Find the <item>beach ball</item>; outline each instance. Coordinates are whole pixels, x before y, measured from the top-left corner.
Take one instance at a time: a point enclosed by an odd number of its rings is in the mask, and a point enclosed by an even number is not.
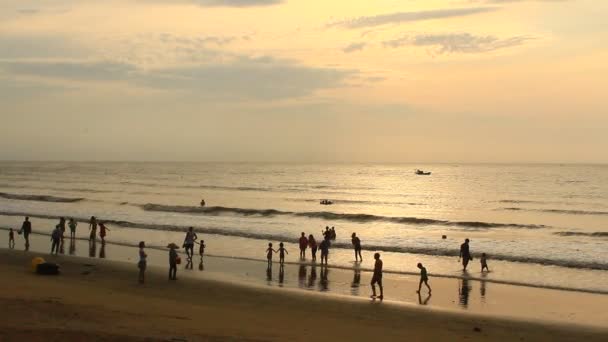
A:
[[[45,260],[41,257],[37,257],[33,258],[31,263],[32,269],[35,273],[37,269],[37,265],[45,263]]]

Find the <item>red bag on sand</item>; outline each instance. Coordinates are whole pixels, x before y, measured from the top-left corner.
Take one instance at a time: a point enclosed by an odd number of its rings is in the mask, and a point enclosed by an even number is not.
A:
[[[176,259],[176,264],[181,264],[181,258],[178,256]]]

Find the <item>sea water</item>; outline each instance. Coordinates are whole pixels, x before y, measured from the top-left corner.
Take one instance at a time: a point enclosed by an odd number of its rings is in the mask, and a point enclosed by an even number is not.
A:
[[[78,236],[88,235],[88,218],[93,215],[108,225],[107,242],[134,245],[143,240],[150,246],[162,247],[171,241],[181,245],[186,228],[192,226],[207,246],[207,253],[220,256],[265,260],[267,242],[285,242],[289,253],[287,261],[299,262],[297,240],[302,232],[314,235],[319,243],[326,226],[335,227],[337,234],[330,253],[330,266],[369,269],[373,267],[373,252],[381,252],[386,272],[415,274],[417,262],[423,262],[432,276],[482,278],[486,281],[608,293],[608,165],[494,165],[476,164],[382,165],[366,164],[319,165],[235,163],[81,163],[59,162],[0,162],[0,227],[18,229],[25,215],[32,217],[33,231],[50,234],[60,216],[79,219]],[[459,246],[468,237],[474,259],[465,274],[458,260]],[[364,262],[355,264],[350,237],[354,231],[362,239]],[[480,273],[479,255],[486,252],[491,273]],[[431,176],[415,175],[414,169],[431,170]],[[320,205],[322,199],[332,200],[332,205]],[[17,236],[17,248],[23,247]],[[206,207],[199,205],[204,198]]]

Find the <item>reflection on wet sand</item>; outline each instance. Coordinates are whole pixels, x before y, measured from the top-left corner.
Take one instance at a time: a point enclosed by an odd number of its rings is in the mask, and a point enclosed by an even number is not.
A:
[[[198,268],[201,272],[202,270],[203,272],[204,268],[203,258],[201,257]]]
[[[279,286],[281,286],[282,288],[284,281],[284,267],[282,264],[279,269]]]
[[[100,250],[99,254],[99,258],[104,259],[106,258],[106,254],[105,249],[106,245],[104,241],[103,243],[102,241]]]
[[[360,292],[361,271],[359,268],[355,268],[357,269],[354,269],[354,273],[353,280],[351,284],[351,294],[355,296],[358,296]]]
[[[307,287],[310,289],[314,287],[317,277],[317,270],[315,265],[312,265],[311,267],[311,271],[309,276],[308,279]]]
[[[431,297],[431,294],[429,293],[427,294],[425,299],[423,300],[422,296],[419,291],[418,296],[420,306],[421,305],[428,305],[428,303]]]
[[[70,237],[69,254],[71,255],[75,255],[76,249],[76,239],[72,237],[71,239]]]
[[[91,240],[89,243],[89,257],[96,257],[96,242],[95,240]]]
[[[299,266],[298,277],[298,284],[299,288],[305,288],[306,286],[307,270],[305,265],[301,265]]]
[[[266,270],[266,278],[269,285],[271,284],[272,280],[272,267],[268,266]]]
[[[459,303],[463,308],[467,308],[469,300],[469,295],[471,290],[471,286],[469,284],[469,280],[465,278],[460,280],[459,293]]]
[[[322,291],[328,291],[329,289],[329,279],[328,281],[329,268],[326,266],[321,266],[320,278],[319,285],[319,289]]]
[[[485,303],[486,291],[486,283],[487,283],[485,279],[487,276],[487,274],[486,273],[482,273],[482,279],[480,282],[480,289],[481,301]]]

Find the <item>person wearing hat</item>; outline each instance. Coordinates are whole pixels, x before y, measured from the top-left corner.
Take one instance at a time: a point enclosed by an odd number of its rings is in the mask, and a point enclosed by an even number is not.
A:
[[[177,269],[178,255],[176,249],[179,248],[175,243],[171,243],[166,247],[169,248],[169,280],[177,280],[176,275]]]

